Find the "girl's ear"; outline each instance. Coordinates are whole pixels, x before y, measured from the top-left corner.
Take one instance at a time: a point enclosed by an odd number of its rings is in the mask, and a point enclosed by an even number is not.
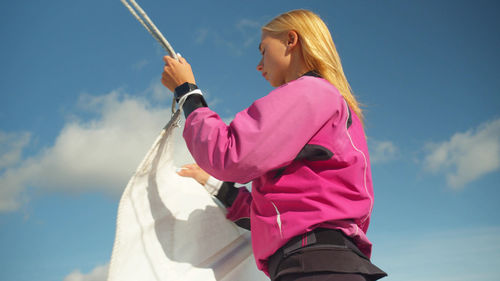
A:
[[[298,41],[298,35],[296,31],[291,30],[291,31],[288,32],[287,37],[287,46],[291,47],[295,47],[297,45]]]

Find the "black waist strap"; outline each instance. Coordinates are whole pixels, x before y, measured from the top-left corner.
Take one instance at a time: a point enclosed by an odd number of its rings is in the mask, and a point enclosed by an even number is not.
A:
[[[275,252],[268,260],[269,271],[271,274],[276,272],[277,269],[281,260],[305,248],[311,249],[314,248],[322,249],[335,248],[342,248],[349,249],[364,259],[369,260],[348,237],[344,235],[342,231],[333,229],[318,228],[310,232],[294,237],[282,247]]]

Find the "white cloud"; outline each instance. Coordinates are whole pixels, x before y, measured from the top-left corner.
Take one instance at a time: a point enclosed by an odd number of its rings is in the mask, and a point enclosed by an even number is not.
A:
[[[28,145],[31,137],[29,133],[8,133],[0,131],[0,170],[7,167],[15,165],[20,162],[21,159],[22,151],[26,145]]]
[[[204,44],[206,39],[210,32],[210,29],[209,29],[205,27],[201,27],[203,28],[199,28],[196,32],[195,39],[195,43],[198,44]]]
[[[263,24],[259,21],[247,19],[241,19],[235,23],[231,29],[224,30],[225,32],[218,29],[214,29],[205,26],[201,27],[196,31],[194,40],[196,44],[207,44],[208,39],[217,46],[227,49],[235,56],[240,56],[244,54],[243,50],[252,46],[256,49],[260,35],[260,28]]]
[[[241,19],[236,25],[236,26],[243,38],[246,38],[243,42],[243,46],[246,48],[251,46],[255,44],[260,37],[260,29],[262,25],[260,22],[253,20],[245,19]]]
[[[106,281],[108,276],[109,264],[105,264],[107,265],[103,265],[95,267],[91,272],[87,274],[83,274],[78,270],[76,270],[64,278],[64,281]]]
[[[52,146],[44,148],[34,156],[24,160],[20,160],[21,150],[27,143],[29,139],[29,134],[22,134],[6,136],[2,134],[3,142],[9,143],[11,149],[3,152],[0,160],[4,170],[0,177],[0,211],[10,211],[18,209],[27,198],[23,195],[28,187],[39,188],[44,190],[72,192],[101,191],[118,196],[125,186],[138,164],[170,117],[170,109],[153,107],[145,100],[124,95],[115,91],[104,96],[96,97],[85,95],[81,97],[79,104],[81,108],[96,115],[95,119],[87,120],[81,120],[75,119],[65,124]]]
[[[135,70],[139,71],[143,69],[143,68],[149,64],[149,61],[145,59],[144,59],[142,60],[141,60],[132,65],[132,68]]]
[[[500,168],[500,119],[484,123],[479,126],[464,133],[457,133],[452,136],[450,140],[439,143],[428,144],[425,149],[427,154],[424,161],[424,167],[427,171],[435,173],[444,172],[448,185],[454,188],[460,188],[477,179]]]
[[[389,162],[397,159],[399,153],[399,149],[397,147],[393,142],[389,141],[379,141],[371,139],[369,140],[370,152],[370,160],[372,164]]]
[[[159,78],[151,82],[149,89],[146,91],[150,92],[154,101],[163,102],[172,100],[173,96],[173,95],[161,82]]]

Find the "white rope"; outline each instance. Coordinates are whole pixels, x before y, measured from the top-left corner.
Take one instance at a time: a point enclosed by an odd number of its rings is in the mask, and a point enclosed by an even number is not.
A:
[[[132,6],[125,0],[120,0],[130,12],[145,28],[164,48],[168,52],[170,56],[177,60],[179,60],[175,52],[169,42],[165,38],[159,30],[146,13],[135,0],[129,0]]]
[[[132,6],[125,0],[120,0],[123,4],[129,11],[144,27],[162,46],[169,54],[172,57],[177,60],[179,60],[178,56],[172,47],[146,13],[135,0],[129,0]],[[171,109],[174,116],[176,112],[176,107],[175,98],[174,96]],[[181,110],[179,108],[177,111]]]

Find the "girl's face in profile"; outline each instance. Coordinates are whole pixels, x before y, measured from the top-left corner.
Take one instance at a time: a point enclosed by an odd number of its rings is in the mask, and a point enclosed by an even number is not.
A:
[[[274,87],[280,86],[286,83],[286,77],[290,64],[290,55],[286,44],[286,40],[271,36],[268,32],[264,31],[262,33],[261,42],[259,46],[259,51],[261,52],[262,58],[257,66],[257,70],[261,72],[264,78]]]

